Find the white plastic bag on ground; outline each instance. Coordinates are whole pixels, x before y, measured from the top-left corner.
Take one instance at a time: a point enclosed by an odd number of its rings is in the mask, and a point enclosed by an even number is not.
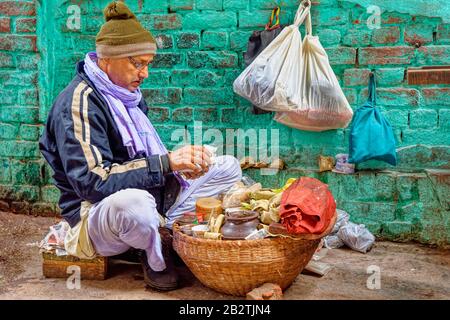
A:
[[[293,25],[286,27],[258,56],[240,75],[233,83],[233,90],[239,95],[245,98],[261,109],[269,111],[274,111],[295,110],[301,102],[301,86],[303,62],[302,55],[302,38],[298,27],[302,24],[304,20],[308,15],[310,8],[301,4],[298,10]]]
[[[302,73],[302,78],[298,90],[298,94],[302,96],[294,111],[281,112],[277,112],[274,119],[278,122],[294,128],[311,131],[321,131],[347,127],[353,116],[353,112],[347,100],[331,67],[326,52],[319,41],[319,37],[312,35],[312,30],[310,12],[305,19],[307,34],[303,40],[302,53],[303,65],[301,69]]]
[[[375,241],[375,238],[371,232],[362,224],[357,224],[349,222],[340,228],[337,234],[340,239],[349,247],[355,250],[360,252],[365,253],[370,250],[372,246]]]

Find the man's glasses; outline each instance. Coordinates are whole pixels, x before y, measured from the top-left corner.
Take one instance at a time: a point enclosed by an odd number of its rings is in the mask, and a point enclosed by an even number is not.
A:
[[[133,57],[129,56],[128,58],[131,63],[137,70],[141,71],[145,68],[150,66],[151,62],[147,63],[147,64],[136,61]]]

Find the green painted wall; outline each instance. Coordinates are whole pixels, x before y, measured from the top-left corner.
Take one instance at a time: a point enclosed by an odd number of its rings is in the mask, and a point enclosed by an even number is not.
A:
[[[333,155],[347,152],[349,130],[345,129],[316,133],[296,130],[275,123],[270,115],[254,116],[249,111],[249,103],[237,97],[232,90],[232,83],[243,68],[242,54],[252,30],[261,29],[267,21],[271,8],[278,4],[282,7],[282,24],[292,20],[299,1],[295,0],[127,0],[128,4],[144,25],[154,33],[162,47],[143,87],[147,102],[151,105],[150,118],[167,144],[173,146],[170,140],[173,129],[189,127],[192,131],[194,120],[203,121],[203,129],[216,128],[223,131],[233,128],[280,129],[281,154],[289,168],[278,175],[259,177],[259,171],[249,169],[248,174],[264,181],[267,186],[282,184],[287,177],[304,174],[316,177],[328,183],[340,207],[349,211],[353,221],[367,224],[376,235],[395,240],[416,240],[426,243],[450,243],[449,185],[450,155],[450,88],[442,85],[411,86],[404,80],[407,66],[450,65],[450,3],[441,0],[382,1],[348,0],[319,0],[312,8],[314,33],[318,34],[350,103],[355,110],[366,98],[368,73],[375,69],[378,79],[378,102],[394,128],[399,149],[399,165],[394,167],[378,162],[361,163],[358,174],[344,176],[331,173],[317,173],[317,155]],[[51,173],[39,155],[37,140],[53,100],[72,78],[75,64],[86,52],[95,48],[95,36],[103,21],[101,11],[109,1],[51,0],[47,1],[0,1],[0,200],[0,209],[36,214],[50,214],[57,210],[58,191],[51,185]],[[382,12],[380,29],[369,29],[366,22],[372,18],[366,7],[371,5],[378,5]],[[80,30],[71,30],[66,23],[72,18],[66,11],[70,5],[79,5],[81,16]]]

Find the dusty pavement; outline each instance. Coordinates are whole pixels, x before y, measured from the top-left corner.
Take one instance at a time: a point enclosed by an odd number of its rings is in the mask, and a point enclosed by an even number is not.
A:
[[[320,299],[450,299],[450,250],[436,249],[416,244],[403,244],[378,241],[370,253],[363,254],[347,249],[329,250],[327,254],[321,261],[332,264],[334,268],[325,276],[321,278],[312,275],[302,274],[298,277],[291,287],[284,292],[284,298],[289,300]],[[140,265],[112,265],[111,275],[106,281],[94,281],[82,280],[80,289],[68,290],[64,279],[47,279],[42,276],[41,260],[36,243],[40,241],[47,232],[48,226],[56,222],[56,218],[33,217],[0,212],[0,299],[195,299],[213,299],[217,300],[238,298],[220,294],[203,286],[186,268],[180,268],[183,288],[167,293],[162,293],[145,289],[143,282],[136,277],[140,272]],[[368,266],[376,265],[381,269],[380,289],[371,290],[367,288]]]

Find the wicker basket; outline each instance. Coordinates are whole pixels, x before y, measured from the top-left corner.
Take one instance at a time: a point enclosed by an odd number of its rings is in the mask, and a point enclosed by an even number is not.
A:
[[[253,289],[265,283],[276,283],[284,290],[289,287],[311,259],[319,244],[321,238],[330,233],[336,221],[336,214],[328,229],[320,235],[305,235],[304,237],[295,239],[282,237],[269,238],[258,240],[213,240],[196,238],[183,234],[175,224],[174,229],[174,236],[173,247],[188,267],[201,283],[219,292],[236,296],[244,296]]]

